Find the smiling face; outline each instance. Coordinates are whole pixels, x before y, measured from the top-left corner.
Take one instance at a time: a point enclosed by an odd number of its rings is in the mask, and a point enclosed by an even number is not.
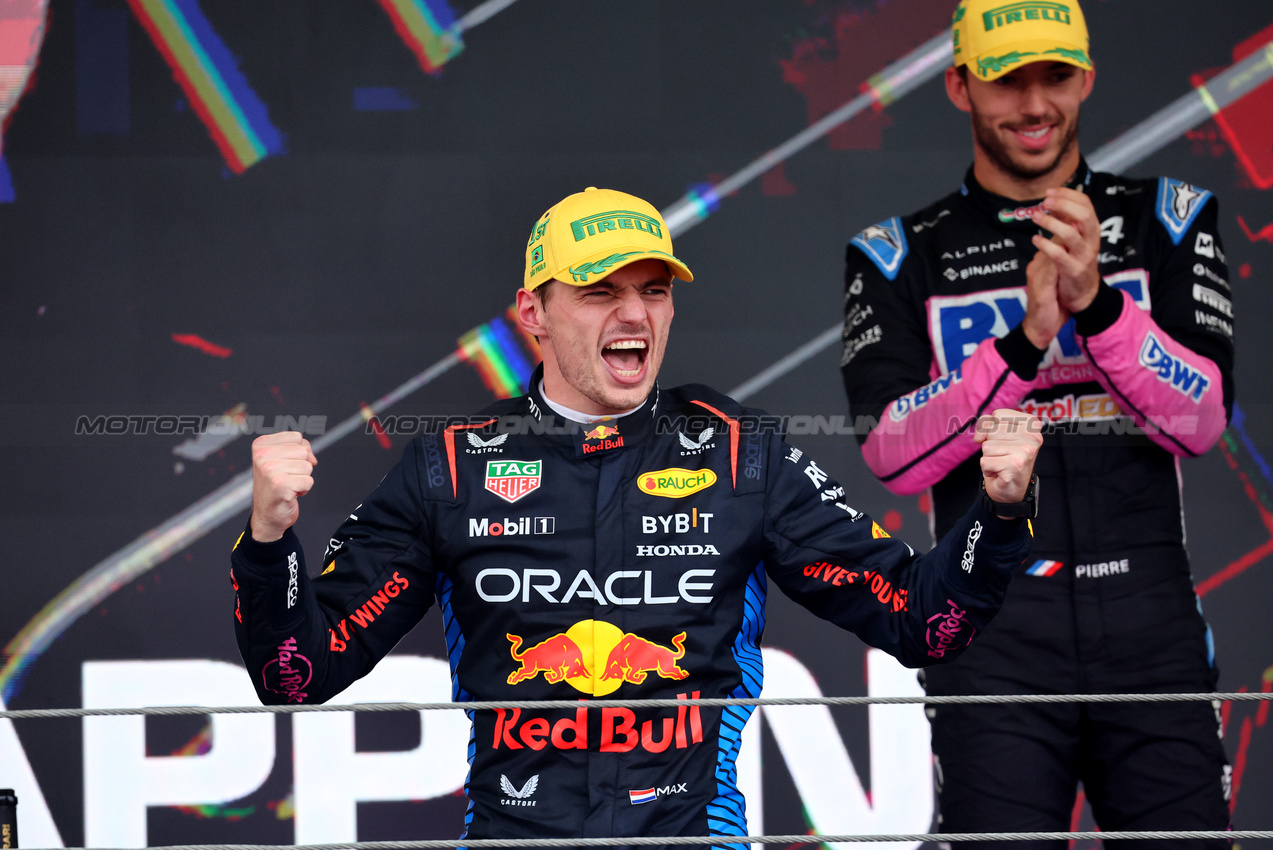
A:
[[[552,289],[534,294],[523,289],[517,293],[518,317],[524,329],[539,338],[544,360],[544,392],[554,402],[590,415],[617,414],[640,405],[652,390],[663,358],[673,315],[672,279],[664,262],[646,258],[617,269],[595,283],[582,287],[555,281],[543,285]]]
[[[961,75],[955,68],[947,69],[947,93],[958,108],[971,114],[974,138],[974,175],[986,189],[1019,201],[1041,197],[1047,189],[1062,186],[1079,165],[1077,138],[1080,106],[1093,89],[1094,73],[1062,62],[1037,62],[1023,65],[988,83],[971,74]]]

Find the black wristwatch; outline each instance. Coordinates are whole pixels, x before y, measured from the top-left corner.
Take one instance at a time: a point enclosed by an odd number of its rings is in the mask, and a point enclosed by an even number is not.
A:
[[[986,489],[984,477],[981,482],[980,499],[981,504],[986,511],[1000,517],[1033,519],[1037,517],[1038,509],[1038,475],[1032,475],[1025,494],[1023,500],[1011,503],[997,502],[990,497]]]

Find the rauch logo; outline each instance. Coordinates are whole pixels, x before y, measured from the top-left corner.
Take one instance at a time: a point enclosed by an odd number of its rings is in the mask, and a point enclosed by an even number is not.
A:
[[[641,473],[638,477],[638,488],[649,495],[671,498],[682,498],[712,486],[717,480],[716,474],[711,469],[692,470],[681,468],[669,468],[661,470]]]

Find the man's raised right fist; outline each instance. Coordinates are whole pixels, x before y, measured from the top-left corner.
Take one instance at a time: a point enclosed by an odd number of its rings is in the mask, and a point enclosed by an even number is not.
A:
[[[317,461],[310,444],[300,433],[290,431],[260,436],[252,443],[253,471],[253,492],[251,521],[251,535],[256,542],[267,543],[280,539],[285,531],[295,523],[299,515],[298,498],[309,492],[313,485],[312,470]]]

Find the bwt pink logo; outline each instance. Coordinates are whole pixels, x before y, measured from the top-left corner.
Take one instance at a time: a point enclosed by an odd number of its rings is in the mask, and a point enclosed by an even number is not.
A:
[[[278,653],[276,658],[269,661],[262,670],[262,679],[265,689],[272,692],[286,695],[288,702],[302,703],[307,696],[303,690],[312,679],[312,663],[303,655],[296,652],[297,644],[294,637],[290,637],[277,647]]]
[[[927,620],[929,626],[926,632],[926,640],[929,647],[928,656],[935,658],[943,658],[946,653],[958,639],[965,621],[966,611],[959,609],[953,601],[948,599],[947,603],[951,606],[950,612],[935,614]],[[970,644],[977,630],[969,624],[971,633],[962,645]]]

